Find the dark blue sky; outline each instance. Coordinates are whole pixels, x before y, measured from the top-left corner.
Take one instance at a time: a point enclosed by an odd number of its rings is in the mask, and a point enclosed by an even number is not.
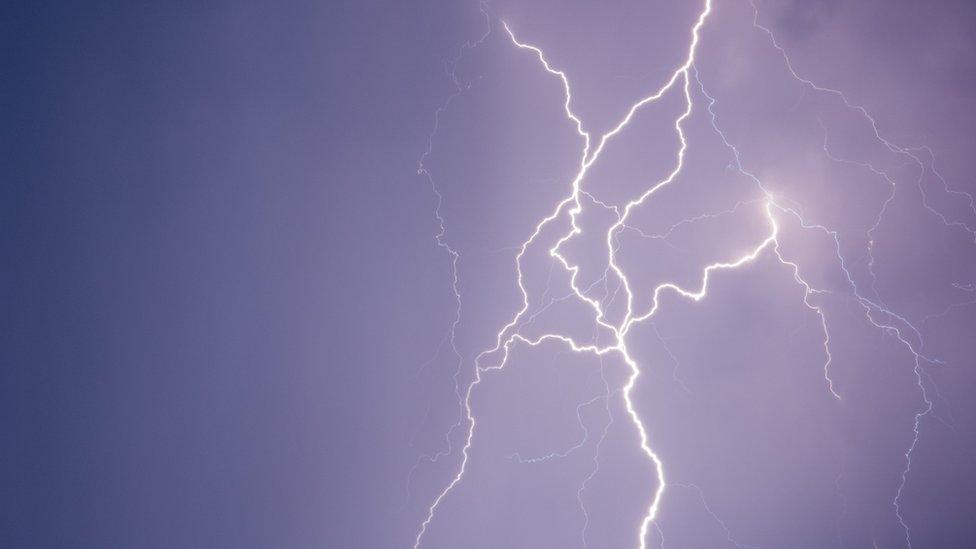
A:
[[[430,352],[441,329],[422,331],[427,322],[442,324],[445,318],[403,289],[437,296],[446,280],[445,265],[430,241],[432,199],[413,174],[435,106],[448,90],[443,65],[471,17],[458,7],[387,2],[218,3],[7,3],[2,8],[3,195],[0,200],[3,261],[0,400],[3,433],[0,544],[7,547],[372,547],[395,545],[411,532],[376,528],[373,519],[394,513],[412,451],[402,431],[415,430],[424,402],[397,413],[396,402],[407,399],[404,372],[389,365]],[[410,310],[419,311],[421,323],[403,322]]]

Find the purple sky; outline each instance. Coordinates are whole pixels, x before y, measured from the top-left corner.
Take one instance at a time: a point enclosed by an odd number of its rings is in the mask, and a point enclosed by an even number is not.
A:
[[[965,2],[757,1],[760,28],[749,0],[713,0],[688,66],[689,43],[705,2],[497,2],[317,2],[67,6],[7,5],[3,10],[5,194],[2,403],[4,435],[0,545],[13,547],[390,548],[439,548],[650,547],[965,547],[976,535],[976,371],[976,212],[972,204],[976,65],[975,11]],[[598,150],[599,139],[674,75],[675,82]],[[698,291],[707,266],[751,259],[710,273],[706,295],[696,302],[672,290]],[[674,171],[680,157],[681,171],[622,218],[623,209]]]

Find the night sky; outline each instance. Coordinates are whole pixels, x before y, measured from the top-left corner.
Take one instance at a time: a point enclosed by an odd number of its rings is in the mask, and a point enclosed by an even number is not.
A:
[[[2,130],[0,397],[0,546],[41,548],[397,548],[418,545],[427,548],[640,548],[639,530],[657,489],[666,488],[642,543],[647,547],[968,547],[976,530],[976,209],[969,193],[976,193],[976,9],[964,1],[757,0],[759,18],[748,0],[712,0],[691,65],[661,99],[641,108],[581,178],[579,229],[558,250],[578,271],[576,280],[550,252],[573,227],[566,200],[581,166],[587,131],[595,143],[681,67],[705,1],[493,2],[112,3],[6,3],[0,10]],[[618,353],[575,352],[563,341],[525,342],[549,333],[605,348],[615,340],[572,286],[598,302],[610,325],[627,322],[626,291],[608,264],[607,232],[619,211],[673,171],[681,146],[675,124],[686,108],[685,82],[692,108],[680,125],[687,144],[680,173],[637,207],[612,242],[637,313],[647,312],[661,283],[697,290],[707,265],[733,261],[760,247],[776,218],[777,238],[740,267],[715,271],[700,302],[665,291],[653,316],[635,324],[624,339],[640,375],[629,387],[630,368]],[[572,88],[569,120],[563,82],[514,39],[537,48]],[[663,465],[664,485],[640,446],[640,428]],[[520,259],[519,249],[553,211]]]

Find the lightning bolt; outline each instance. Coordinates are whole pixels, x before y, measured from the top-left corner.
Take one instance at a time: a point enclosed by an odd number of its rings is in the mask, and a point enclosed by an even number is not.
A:
[[[873,249],[877,232],[899,187],[893,176],[872,164],[839,157],[828,146],[827,128],[819,120],[823,133],[823,152],[828,159],[870,171],[890,187],[866,233],[870,296],[857,285],[842,251],[840,232],[828,226],[807,220],[800,205],[786,197],[774,194],[754,173],[745,168],[740,150],[728,139],[718,123],[717,100],[708,93],[695,65],[701,32],[712,11],[712,0],[705,0],[690,31],[691,36],[683,61],[657,90],[630,105],[622,119],[608,131],[595,139],[574,112],[570,81],[565,72],[553,67],[541,48],[519,40],[507,22],[501,25],[513,45],[535,57],[545,72],[562,82],[564,116],[583,140],[578,169],[571,182],[569,195],[557,203],[519,247],[515,259],[516,283],[521,295],[521,307],[495,334],[494,345],[474,357],[474,378],[462,392],[456,372],[454,381],[461,417],[447,435],[448,448],[429,459],[449,455],[451,434],[463,425],[468,426],[457,472],[430,504],[414,540],[413,549],[419,548],[443,501],[464,478],[478,422],[471,408],[472,395],[487,373],[504,369],[514,346],[537,346],[545,342],[558,342],[573,352],[597,357],[605,391],[578,405],[575,411],[583,436],[567,449],[524,459],[518,452],[509,458],[521,463],[539,463],[566,456],[586,445],[591,432],[580,415],[584,408],[603,402],[607,418],[593,458],[593,467],[577,489],[577,498],[584,520],[581,535],[584,547],[589,518],[582,494],[599,469],[600,449],[614,420],[609,401],[619,392],[627,415],[637,431],[639,447],[655,472],[656,484],[636,535],[639,548],[644,549],[652,523],[663,541],[663,533],[655,522],[668,485],[695,490],[706,511],[721,525],[731,543],[745,548],[706,503],[700,487],[689,483],[667,483],[663,462],[651,446],[649,434],[631,397],[642,370],[626,344],[632,328],[655,317],[661,309],[661,296],[669,292],[697,303],[707,297],[711,280],[720,273],[741,268],[765,254],[777,259],[803,292],[802,304],[819,319],[824,359],[822,368],[825,388],[837,402],[843,398],[830,374],[833,361],[828,317],[820,300],[834,292],[814,287],[803,275],[803,267],[785,253],[779,240],[782,223],[793,223],[802,230],[817,233],[832,242],[838,268],[845,274],[848,295],[862,309],[866,323],[892,338],[910,355],[914,377],[924,405],[914,413],[912,442],[904,452],[905,464],[892,505],[910,548],[912,534],[902,514],[901,500],[920,435],[921,420],[934,409],[925,383],[923,363],[941,363],[923,353],[922,333],[904,316],[889,309],[877,290]],[[640,237],[665,241],[680,227],[734,213],[743,207],[760,204],[767,234],[745,254],[706,265],[696,287],[687,289],[674,282],[659,283],[651,292],[651,304],[644,310],[637,310],[632,282],[618,261],[619,237],[623,231],[635,231]],[[662,189],[674,183],[683,169],[688,145],[683,124],[692,114],[697,93],[704,97],[711,126],[731,155],[731,167],[754,183],[762,198],[738,202],[731,209],[685,218],[658,234],[648,234],[628,222],[632,214]],[[628,126],[643,107],[656,102],[674,89],[683,96],[684,109],[672,122],[679,144],[671,171],[621,208],[604,203],[582,188],[587,174],[610,142]],[[753,0],[748,0],[754,11],[753,28],[767,36],[772,47],[779,52],[792,77],[814,92],[835,97],[869,123],[875,139],[888,150],[913,162],[920,172],[915,183],[922,194],[922,206],[949,228],[965,231],[976,241],[976,224],[951,218],[931,205],[923,183],[926,173],[934,174],[946,194],[965,200],[976,219],[976,202],[971,194],[951,188],[935,167],[935,155],[929,148],[903,148],[881,136],[876,120],[864,108],[849,101],[842,91],[818,85],[800,75],[770,29],[760,24],[760,13]],[[580,268],[560,252],[563,245],[584,232],[577,222],[586,200],[613,213],[616,219],[605,234],[606,266],[602,278],[584,288],[578,282]],[[551,259],[569,274],[570,293],[551,299],[548,286],[536,313],[523,279],[523,260],[548,225],[566,216],[570,228],[547,250]],[[522,331],[551,305],[570,298],[580,301],[592,311],[594,326],[592,343],[580,342],[560,332],[528,337]],[[456,91],[438,110],[425,154],[420,159],[418,171],[427,178],[436,197],[435,217],[439,228],[434,240],[451,258],[456,312],[447,338],[460,368],[463,359],[453,339],[461,314],[458,268],[459,254],[444,241],[445,225],[440,212],[444,199],[424,165],[443,110],[464,90],[451,68]],[[630,372],[624,387],[614,392],[604,376],[603,359],[611,354],[623,360]],[[622,293],[625,307],[623,318],[616,322],[607,319],[608,306]],[[467,50],[483,42],[491,31],[491,25],[479,41],[464,44],[454,65]],[[957,284],[957,290],[976,294],[973,284]],[[599,333],[610,333],[613,341],[601,346]],[[603,297],[593,297],[594,287],[604,284]],[[618,284],[611,294],[608,283],[612,276]],[[654,334],[665,344],[653,324]],[[684,388],[675,371],[673,378]],[[483,3],[481,12],[489,19]]]
[[[708,504],[701,488],[694,484],[676,483],[672,483],[673,486],[690,490],[696,494],[701,505],[707,514],[719,525],[726,535],[726,540],[739,549],[758,549],[757,546],[744,544],[737,541],[733,536],[732,532],[724,521],[718,517]]]
[[[449,345],[455,360],[455,369],[452,377],[459,418],[444,435],[444,448],[431,454],[421,455],[407,475],[407,495],[404,506],[410,498],[409,492],[413,477],[420,464],[426,461],[432,463],[451,454],[451,434],[462,425],[463,418],[463,400],[459,377],[464,359],[456,343],[456,333],[462,318],[462,303],[459,270],[460,253],[445,240],[447,230],[442,213],[444,197],[427,166],[427,161],[433,152],[433,143],[439,131],[442,116],[456,99],[470,87],[470,83],[461,82],[457,74],[457,67],[466,54],[484,43],[491,33],[491,20],[485,0],[481,0],[478,5],[485,29],[478,39],[468,41],[459,46],[454,56],[447,63],[447,72],[453,88],[451,92],[435,110],[431,131],[427,136],[426,147],[417,161],[417,174],[423,177],[435,199],[433,215],[437,225],[437,231],[433,237],[436,246],[445,252],[450,259],[451,273],[451,289],[454,302],[454,314],[446,334],[439,344],[433,356],[422,365],[421,369],[434,362],[442,350],[445,344]]]
[[[873,271],[874,259],[872,252],[875,232],[882,221],[895,192],[896,184],[888,174],[867,163],[859,164],[886,181],[891,187],[891,193],[882,204],[874,223],[868,231],[869,272],[877,302],[868,299],[859,292],[841,254],[837,233],[821,226],[812,227],[825,231],[832,236],[836,244],[836,253],[855,298],[865,312],[865,316],[873,326],[894,337],[912,356],[912,369],[923,405],[914,415],[912,440],[904,454],[905,466],[892,504],[897,518],[904,531],[906,546],[912,548],[911,531],[903,516],[901,508],[901,498],[911,470],[913,453],[919,443],[921,420],[933,411],[934,405],[924,384],[922,362],[937,364],[942,362],[924,355],[919,351],[924,345],[920,331],[904,317],[888,309],[881,301],[873,284],[876,279]],[[786,51],[778,42],[772,31],[760,23],[760,12],[754,0],[748,0],[753,9],[753,27],[766,35],[772,45],[780,54],[792,77],[809,89],[838,98],[845,107],[855,112],[868,122],[876,140],[892,153],[905,157],[917,166],[919,174],[915,182],[920,192],[923,207],[939,220],[945,227],[959,229],[969,234],[976,244],[976,231],[971,224],[958,220],[950,220],[947,215],[932,206],[922,182],[927,172],[931,171],[941,183],[944,191],[949,195],[966,199],[970,212],[976,217],[976,202],[971,194],[951,188],[935,167],[935,155],[929,147],[909,148],[900,146],[882,136],[876,119],[862,106],[854,103],[840,90],[819,85],[799,74]],[[929,168],[917,152],[925,151],[930,159]],[[832,159],[837,160],[827,149],[825,132],[824,152]],[[915,343],[904,334],[909,331],[916,338]],[[877,320],[876,314],[888,317],[889,321]],[[800,218],[804,228],[811,227]]]
[[[711,10],[711,0],[707,0],[692,30],[692,39],[684,62],[660,89],[632,105],[623,119],[616,127],[601,136],[596,147],[591,150],[591,137],[571,108],[572,94],[569,80],[565,73],[552,67],[540,48],[519,41],[507,23],[502,23],[514,46],[535,54],[546,71],[561,80],[565,93],[564,112],[584,141],[580,168],[572,182],[572,194],[556,205],[552,213],[539,222],[531,235],[522,245],[516,257],[517,284],[522,295],[523,306],[498,333],[494,347],[479,354],[475,361],[475,378],[467,389],[464,401],[465,415],[469,426],[458,473],[432,503],[415,539],[414,548],[418,549],[439,504],[461,480],[466,470],[476,424],[470,405],[472,391],[481,381],[483,372],[504,368],[512,345],[517,342],[533,345],[552,340],[563,342],[574,352],[588,352],[600,356],[613,352],[619,353],[632,371],[623,393],[626,408],[640,435],[640,446],[656,470],[658,485],[640,527],[639,537],[640,547],[644,548],[648,526],[656,515],[666,485],[662,462],[650,446],[647,432],[632,403],[631,392],[640,373],[638,365],[631,357],[625,343],[626,333],[633,324],[633,296],[626,277],[615,261],[614,235],[623,225],[630,211],[659,188],[671,182],[681,169],[687,144],[680,124],[691,112],[692,105],[689,88],[689,73],[699,41],[699,32]],[[582,210],[581,184],[588,170],[599,157],[608,141],[623,130],[640,108],[659,99],[681,79],[688,109],[674,123],[682,144],[677,165],[668,178],[648,190],[639,200],[629,203],[606,236],[611,270],[621,279],[627,302],[627,316],[619,327],[606,322],[601,302],[584,294],[577,284],[578,268],[558,252],[561,245],[582,232],[576,218]],[[511,333],[530,308],[529,294],[523,282],[522,259],[545,226],[557,219],[567,206],[572,229],[550,249],[550,255],[559,261],[571,274],[570,285],[575,295],[594,309],[597,324],[613,333],[616,342],[611,346],[583,345],[564,335],[548,333],[532,341],[516,332]],[[496,366],[481,366],[482,359],[503,349],[503,357]]]

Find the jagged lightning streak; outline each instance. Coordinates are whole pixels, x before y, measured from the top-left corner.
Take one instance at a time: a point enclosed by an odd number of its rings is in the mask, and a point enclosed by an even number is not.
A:
[[[929,204],[927,195],[922,184],[926,171],[925,162],[913,151],[926,150],[932,158],[934,166],[934,156],[928,147],[920,147],[912,148],[902,147],[882,136],[875,118],[868,112],[866,108],[850,101],[846,94],[840,90],[819,85],[798,73],[785,49],[780,45],[772,31],[760,23],[760,12],[754,0],[749,0],[754,12],[753,27],[767,35],[771,44],[781,55],[788,70],[793,78],[807,87],[817,92],[832,95],[840,99],[844,106],[860,114],[870,125],[875,139],[892,153],[906,157],[919,168],[919,176],[916,183],[921,193],[923,206],[933,215],[940,219],[946,227],[955,227],[967,232],[976,244],[976,228],[962,221],[953,221]],[[970,210],[976,218],[976,201],[972,195],[966,192],[951,189],[948,184],[941,175],[936,173],[946,192],[953,195],[967,197],[969,204]]]
[[[901,514],[899,502],[911,465],[911,456],[918,442],[920,419],[930,412],[933,406],[922,381],[921,360],[935,361],[922,356],[913,344],[905,337],[900,328],[889,322],[878,321],[871,313],[880,312],[903,322],[909,329],[918,334],[917,330],[907,320],[861,294],[848,268],[841,251],[840,239],[837,232],[822,225],[809,224],[797,209],[776,205],[777,209],[783,213],[795,217],[801,227],[805,229],[822,231],[834,241],[837,260],[845,275],[852,294],[864,311],[866,320],[876,328],[895,337],[912,355],[914,365],[913,369],[921,395],[925,404],[922,410],[916,412],[913,428],[913,441],[905,453],[906,465],[893,503],[898,520],[905,532],[907,545],[911,546],[909,529]],[[815,308],[822,321],[825,335],[824,348],[828,358],[823,369],[832,394],[839,399],[839,395],[835,392],[833,381],[829,378],[828,368],[832,360],[829,347],[829,334],[827,330],[826,317],[821,309],[810,304],[808,300],[810,295],[826,292],[814,288],[800,276],[799,265],[784,258],[776,243],[776,254],[779,260],[793,269],[794,278],[806,291],[804,301],[808,307]],[[725,144],[733,153],[737,170],[754,181],[764,192],[768,192],[758,177],[744,168],[741,162],[741,156],[737,148],[729,142],[717,125],[714,109],[715,99],[709,96],[702,85],[702,92],[709,100],[709,110],[712,115],[712,125]]]
[[[970,294],[970,299],[965,301],[951,304],[945,307],[941,312],[928,315],[921,320],[919,324],[924,324],[937,318],[942,318],[949,314],[952,310],[970,305],[976,304],[976,296],[972,295],[976,293],[976,283],[963,284],[959,283],[952,283],[953,288]]]
[[[705,0],[704,7],[692,29],[692,37],[685,60],[657,92],[642,99],[631,106],[623,120],[610,131],[602,135],[596,148],[591,151],[591,136],[583,127],[583,123],[571,110],[572,95],[568,78],[565,73],[551,67],[541,49],[518,41],[508,25],[503,25],[514,45],[535,53],[546,71],[560,79],[565,91],[564,111],[584,141],[580,168],[572,183],[572,194],[558,203],[553,212],[538,223],[534,232],[522,245],[516,257],[517,283],[523,297],[523,306],[509,322],[498,332],[495,346],[479,354],[475,361],[475,379],[468,387],[464,401],[465,414],[469,427],[458,473],[432,503],[415,539],[414,548],[418,547],[440,503],[461,480],[465,472],[476,423],[469,404],[472,392],[481,380],[483,371],[502,368],[507,361],[511,347],[516,341],[535,346],[544,341],[556,340],[567,344],[575,352],[590,352],[601,356],[611,352],[618,352],[631,369],[631,375],[623,391],[627,411],[639,432],[641,448],[654,465],[658,479],[658,486],[640,527],[639,538],[640,548],[644,548],[648,526],[655,516],[666,485],[661,461],[649,445],[647,432],[634,407],[630,395],[640,371],[636,362],[630,357],[624,339],[633,320],[631,316],[633,297],[625,276],[618,266],[614,265],[614,232],[620,228],[627,212],[636,204],[629,205],[607,237],[612,269],[622,281],[627,301],[628,314],[620,327],[609,324],[604,318],[604,312],[599,301],[589,297],[577,286],[578,266],[571,265],[559,252],[559,246],[581,232],[576,218],[582,209],[581,184],[589,167],[596,161],[609,139],[618,134],[629,123],[640,108],[659,99],[683,77],[687,109],[675,123],[682,143],[678,164],[670,177],[653,188],[658,188],[670,182],[682,167],[686,145],[680,123],[691,113],[691,101],[689,89],[689,70],[692,66],[699,41],[699,33],[712,7],[711,0]],[[615,344],[610,346],[581,345],[568,337],[556,334],[546,334],[532,341],[517,333],[510,334],[530,307],[528,292],[524,286],[521,266],[522,258],[546,225],[558,218],[569,204],[574,204],[569,211],[572,230],[561,238],[550,250],[550,255],[557,259],[571,273],[570,284],[575,294],[595,310],[597,324],[611,331],[615,337]],[[501,350],[504,356],[496,366],[482,367],[480,360]],[[646,199],[653,191],[648,191],[640,200]]]
[[[587,511],[583,496],[588,484],[596,475],[599,471],[600,465],[600,453],[603,445],[614,422],[614,417],[610,403],[611,389],[605,375],[605,366],[603,357],[598,357],[600,371],[600,375],[604,388],[606,397],[604,401],[605,405],[604,410],[607,416],[607,421],[604,426],[601,436],[597,442],[595,450],[592,458],[592,467],[587,475],[580,484],[577,490],[576,498],[583,518],[583,524],[580,533],[583,548],[587,547],[586,536],[590,518]]]
[[[558,458],[563,458],[583,447],[588,439],[589,433],[589,429],[582,417],[582,410],[600,401],[609,398],[609,395],[600,394],[592,398],[577,405],[576,410],[576,416],[578,424],[583,434],[577,442],[566,450],[558,452],[551,452],[544,455],[533,457],[524,457],[517,452],[509,456],[509,459],[522,464],[531,464],[543,462]]]
[[[882,302],[875,303],[859,294],[853,280],[845,265],[844,270],[856,298],[863,308],[871,324],[894,336],[913,356],[913,369],[920,395],[924,404],[914,415],[912,440],[904,455],[905,464],[893,503],[896,516],[905,533],[905,540],[908,547],[912,546],[911,531],[902,514],[901,507],[901,497],[911,470],[913,452],[919,443],[921,419],[932,412],[934,404],[929,396],[922,378],[924,372],[920,362],[941,363],[920,353],[925,344],[918,329],[908,320],[885,307]],[[976,218],[976,202],[971,194],[950,188],[947,182],[935,168],[935,155],[929,147],[910,148],[898,146],[881,135],[876,121],[864,107],[851,102],[842,91],[819,85],[799,75],[784,48],[780,46],[771,30],[759,23],[760,14],[754,0],[749,0],[754,12],[753,27],[766,34],[771,44],[781,55],[787,68],[793,77],[810,89],[838,97],[846,107],[860,114],[869,124],[876,140],[891,152],[908,158],[918,167],[919,173],[916,183],[921,195],[923,207],[940,220],[945,227],[959,229],[969,234],[976,244],[976,229],[965,221],[952,220],[931,205],[922,182],[927,170],[925,162],[915,152],[925,151],[931,159],[930,170],[942,184],[943,190],[949,195],[967,198],[969,210]],[[892,323],[878,322],[872,315],[872,309],[885,314],[901,323],[916,336],[918,343],[914,344],[903,335],[902,330]],[[881,223],[891,197],[885,201],[869,233],[869,266],[873,266],[873,256],[871,252],[874,242],[873,233]],[[894,196],[894,183],[886,174],[868,165],[868,169],[891,183]],[[836,231],[833,235],[837,246],[837,255],[844,266]]]
[[[885,180],[891,186],[891,192],[884,201],[868,233],[869,272],[876,301],[865,297],[858,289],[842,255],[838,232],[821,225],[807,223],[796,209],[780,208],[784,212],[795,216],[803,228],[821,230],[835,241],[835,253],[855,299],[862,308],[869,323],[884,333],[894,336],[912,356],[913,372],[923,405],[914,415],[912,441],[904,453],[905,466],[892,504],[897,518],[904,531],[907,546],[912,547],[910,530],[901,512],[901,497],[911,469],[913,453],[919,442],[921,420],[933,410],[933,403],[924,384],[922,361],[937,364],[942,362],[920,353],[924,343],[920,331],[903,316],[892,311],[885,306],[875,287],[874,259],[872,251],[875,241],[874,235],[883,220],[889,204],[894,198],[896,183],[887,173],[869,164],[835,158],[827,148],[825,140],[823,148],[827,157],[832,160],[859,165]],[[922,205],[948,228],[958,228],[968,233],[976,239],[976,233],[970,225],[961,221],[953,221],[932,206],[922,183],[926,172],[925,163],[913,152],[925,150],[932,159],[930,171],[938,178],[947,194],[968,199],[970,211],[976,216],[976,206],[970,193],[951,189],[946,181],[934,168],[934,155],[928,147],[909,148],[901,147],[882,137],[876,121],[864,107],[852,103],[842,91],[821,86],[799,75],[785,50],[780,46],[771,30],[759,23],[760,14],[754,0],[749,0],[754,12],[753,27],[767,35],[772,46],[780,53],[789,72],[795,79],[814,91],[838,97],[846,107],[860,114],[869,124],[876,140],[893,153],[907,157],[919,168],[919,175],[916,184],[922,196]],[[738,152],[728,141],[716,125],[713,111],[712,125],[735,154],[737,169],[761,185],[756,177],[743,169]],[[888,321],[877,320],[875,313],[888,317]],[[903,331],[904,329],[914,335],[915,343]],[[799,277],[798,266],[794,265],[794,274]],[[812,289],[804,282],[808,292]],[[830,353],[826,341],[825,349]]]
[[[680,367],[680,362],[668,345],[664,338],[660,333],[656,325],[652,323],[651,326],[656,338],[666,353],[673,364],[672,373],[672,379],[679,388],[689,396],[692,392],[678,374],[678,370]]]
[[[738,201],[733,207],[718,212],[702,214],[683,219],[673,224],[660,233],[654,234],[649,234],[635,226],[624,224],[624,229],[631,230],[646,239],[662,241],[673,247],[668,240],[679,228],[701,221],[715,219],[738,212],[744,206],[757,204],[761,200],[747,200],[745,201]]]
[[[564,112],[584,141],[579,170],[572,182],[572,193],[556,205],[553,211],[536,225],[535,231],[519,248],[516,260],[517,283],[522,295],[522,307],[497,334],[495,346],[480,353],[475,360],[475,379],[466,390],[463,407],[468,429],[458,473],[432,503],[416,537],[414,547],[418,547],[441,502],[464,477],[476,424],[470,405],[471,393],[482,379],[482,372],[503,369],[515,344],[538,345],[546,341],[559,341],[578,353],[592,353],[601,359],[611,353],[621,356],[632,372],[622,391],[625,407],[640,436],[640,447],[655,467],[658,484],[640,527],[639,544],[643,549],[649,526],[655,518],[666,487],[662,462],[649,446],[648,435],[630,397],[641,370],[627,349],[626,338],[631,328],[658,313],[661,293],[670,292],[695,301],[705,298],[713,272],[740,268],[770,249],[780,263],[790,268],[794,281],[804,289],[803,304],[819,316],[824,336],[824,377],[831,395],[840,400],[829,371],[832,360],[827,319],[821,306],[811,301],[811,297],[830,293],[813,287],[802,277],[800,265],[786,258],[780,247],[777,214],[794,217],[803,229],[821,231],[834,241],[836,255],[855,300],[863,309],[868,322],[884,333],[894,336],[913,357],[915,378],[925,406],[915,414],[913,441],[905,453],[906,465],[893,503],[898,519],[905,531],[907,545],[911,546],[910,532],[901,514],[900,498],[911,468],[911,457],[919,438],[920,420],[933,409],[922,379],[922,361],[937,363],[920,352],[924,344],[919,331],[908,320],[888,309],[875,288],[873,239],[895,194],[895,184],[888,174],[865,163],[856,163],[886,180],[892,187],[868,232],[869,271],[874,300],[861,294],[841,254],[840,238],[836,230],[804,220],[800,209],[785,205],[786,197],[774,197],[756,176],[744,169],[738,149],[730,143],[716,123],[715,99],[707,94],[694,66],[700,31],[711,10],[711,0],[706,0],[693,29],[686,60],[659,90],[633,104],[619,124],[601,137],[593,149],[590,135],[571,108],[572,97],[566,73],[552,68],[540,48],[519,41],[506,23],[504,27],[514,45],[534,53],[546,71],[561,80],[565,91]],[[664,186],[671,184],[682,170],[687,144],[682,124],[691,115],[693,102],[690,87],[692,73],[707,100],[712,126],[734,157],[735,169],[753,180],[763,192],[764,213],[771,231],[752,251],[736,259],[705,266],[698,289],[689,290],[667,281],[654,288],[650,308],[640,314],[634,311],[634,295],[625,272],[616,261],[619,231],[638,230],[626,223],[631,212]],[[673,122],[680,144],[674,168],[666,178],[654,184],[622,209],[606,205],[582,189],[583,179],[610,139],[622,131],[644,105],[655,102],[681,82],[686,108]],[[597,328],[607,329],[615,338],[612,345],[583,344],[561,334],[546,334],[530,340],[518,331],[531,303],[523,282],[522,259],[547,225],[568,212],[571,228],[548,252],[569,273],[572,293],[558,300],[574,296],[592,308]],[[626,312],[619,324],[611,324],[605,316],[607,294],[601,301],[588,295],[596,283],[583,290],[576,284],[580,266],[571,264],[560,252],[560,246],[582,232],[576,221],[583,208],[581,195],[614,212],[618,219],[607,232],[607,268],[601,281],[606,285],[610,272],[615,275],[626,300]],[[970,208],[976,217],[976,204],[970,194],[951,189],[934,167],[934,156],[928,148],[907,149],[898,146],[880,136],[876,122],[863,107],[852,104],[841,91],[822,87],[798,75],[786,53],[768,28],[759,25],[759,12],[753,1],[749,0],[755,11],[753,26],[767,34],[774,48],[781,53],[792,76],[813,90],[838,96],[846,106],[868,119],[877,140],[893,153],[908,156],[921,169],[917,183],[924,207],[939,218],[946,227],[958,227],[976,238],[976,231],[967,223],[950,219],[930,205],[922,183],[927,167],[914,152],[925,150],[932,158],[930,170],[942,183],[946,194],[968,197]],[[584,517],[583,542],[588,519],[581,493],[598,468],[599,443],[593,469],[577,493]],[[663,235],[640,235],[650,238],[665,238],[680,224],[717,216],[721,212],[682,220]],[[584,440],[568,451],[525,461],[539,461],[564,455],[584,444],[589,432],[584,425]],[[482,361],[499,353],[503,356],[492,366],[482,366]],[[845,162],[827,150],[825,129],[824,152],[830,160]],[[581,408],[598,400],[600,396],[577,407],[577,419]],[[607,386],[606,400],[608,413],[610,393]],[[538,312],[527,318],[531,324]]]
[[[453,90],[436,109],[433,116],[432,128],[427,137],[426,147],[417,162],[417,174],[424,177],[435,199],[435,205],[433,213],[437,226],[437,231],[433,237],[436,245],[450,257],[451,271],[451,288],[455,305],[453,317],[447,333],[438,345],[433,357],[423,364],[423,368],[434,361],[440,353],[445,343],[449,345],[455,360],[455,368],[453,376],[454,391],[458,408],[458,420],[444,435],[445,448],[430,455],[423,455],[419,457],[407,476],[407,490],[409,499],[410,484],[417,467],[424,461],[435,462],[451,453],[451,436],[455,429],[459,428],[463,420],[463,414],[461,410],[463,403],[459,381],[463,359],[456,343],[456,333],[462,317],[462,303],[459,272],[460,253],[447,242],[445,221],[441,212],[444,202],[444,198],[427,166],[427,160],[432,154],[434,140],[440,128],[441,118],[451,105],[470,85],[461,82],[457,75],[457,67],[466,54],[484,43],[491,33],[491,20],[485,0],[480,0],[479,11],[483,19],[484,31],[478,39],[464,42],[457,50],[455,56],[447,62],[448,75],[453,86]]]
[[[741,543],[734,538],[732,533],[727,525],[709,506],[700,487],[694,484],[678,483],[672,483],[673,486],[687,489],[695,492],[705,512],[719,525],[726,535],[726,540],[739,549],[758,549],[757,546],[745,544]]]
[[[800,276],[798,264],[785,260],[781,253],[778,242],[775,244],[775,255],[780,262],[791,268],[794,280],[804,289],[803,304],[818,315],[824,335],[822,344],[826,358],[823,367],[824,378],[832,396],[838,400],[842,398],[835,389],[833,380],[830,376],[830,366],[833,360],[830,349],[830,335],[825,314],[821,306],[815,305],[810,302],[810,296],[828,293],[822,290],[815,289]],[[714,109],[717,100],[707,93],[696,68],[693,73],[701,93],[708,101],[707,109],[711,126],[726,147],[733,155],[732,165],[737,172],[751,180],[766,198],[769,204],[783,211],[795,212],[797,210],[778,205],[782,200],[777,201],[771,192],[756,175],[744,168],[741,155],[737,147],[728,140],[725,134],[719,127],[717,121],[717,115]],[[771,213],[767,208],[767,216]]]
[[[827,128],[818,116],[818,123],[823,132],[823,138],[822,149],[826,157],[833,162],[852,165],[869,171],[876,176],[884,180],[890,190],[880,207],[872,225],[865,233],[868,239],[867,246],[867,271],[871,281],[872,294],[879,303],[884,303],[877,288],[877,276],[875,271],[876,259],[874,253],[876,234],[882,223],[890,205],[895,200],[897,189],[897,184],[888,173],[875,167],[872,163],[853,160],[836,156],[830,149],[828,145],[828,137]]]

